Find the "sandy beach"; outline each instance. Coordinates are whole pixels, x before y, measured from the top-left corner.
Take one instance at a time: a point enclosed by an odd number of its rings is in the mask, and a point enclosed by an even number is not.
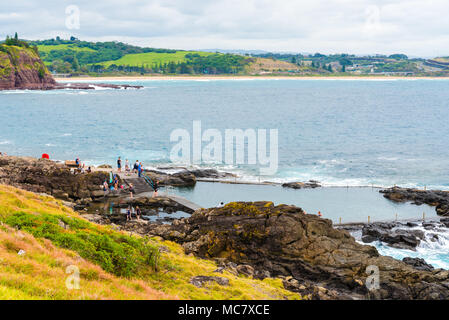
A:
[[[65,78],[55,78],[56,81],[64,82],[77,81],[135,81],[154,80],[158,81],[171,80],[447,80],[449,77],[422,77],[388,76],[354,76],[350,75],[346,76],[233,76],[227,76],[223,75],[217,76],[204,76],[200,75],[196,76],[135,76],[91,77],[86,76]]]

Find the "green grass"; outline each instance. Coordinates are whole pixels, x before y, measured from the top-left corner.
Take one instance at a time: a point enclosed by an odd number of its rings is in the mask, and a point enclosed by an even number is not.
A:
[[[7,224],[20,230],[26,231],[35,237],[48,239],[58,246],[64,248],[69,248],[79,253],[81,257],[89,260],[99,265],[106,271],[118,276],[130,277],[140,274],[142,270],[148,268],[157,269],[156,263],[159,257],[159,252],[157,247],[148,243],[144,238],[131,237],[116,233],[110,233],[102,232],[89,223],[83,220],[78,218],[61,215],[42,214],[38,215],[22,212],[16,212],[5,220]],[[62,228],[60,223],[64,223],[69,229]]]
[[[117,65],[130,66],[138,66],[147,65],[150,67],[161,64],[172,62],[176,63],[179,62],[185,62],[186,60],[185,56],[188,54],[198,54],[202,56],[207,56],[215,53],[196,51],[178,51],[175,53],[160,53],[154,52],[134,54],[128,54],[117,60],[106,61],[99,64],[104,65],[106,68],[113,64]]]
[[[102,226],[90,222],[52,197],[39,195],[0,184],[0,299],[174,299],[301,299],[299,295],[284,289],[281,279],[267,278],[261,281],[244,276],[237,276],[225,271],[221,275],[213,271],[217,269],[216,262],[199,258],[185,254],[183,248],[178,244],[155,237],[144,237],[114,230],[109,226]],[[200,289],[190,283],[191,278],[199,275],[226,277],[229,281],[229,287],[211,283]],[[66,267],[72,265],[79,266],[81,281],[79,290],[67,290],[65,283],[67,276]],[[157,262],[158,267],[155,271],[154,248],[165,247]],[[21,256],[17,254],[20,249],[25,250],[26,254]]]
[[[76,52],[94,52],[96,51],[92,49],[87,47],[79,47],[75,45],[71,44],[61,44],[57,45],[37,45],[39,52],[48,53],[54,50],[72,50]]]

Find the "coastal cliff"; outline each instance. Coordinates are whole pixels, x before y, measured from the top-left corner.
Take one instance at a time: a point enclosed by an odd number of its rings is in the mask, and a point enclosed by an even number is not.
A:
[[[67,89],[92,90],[96,89],[97,87],[115,89],[139,89],[143,86],[138,86],[123,84],[122,85],[98,83],[94,84],[84,83],[60,83],[56,82],[52,75],[44,64],[39,55],[37,48],[31,48],[25,42],[17,40],[17,45],[12,45],[0,44],[0,90],[44,90]]]
[[[0,90],[23,89],[47,89],[56,85],[56,82],[42,61],[35,49],[26,47],[16,46],[0,45]]]

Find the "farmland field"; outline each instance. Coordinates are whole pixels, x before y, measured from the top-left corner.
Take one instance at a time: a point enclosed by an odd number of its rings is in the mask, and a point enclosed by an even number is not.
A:
[[[57,51],[62,50],[72,50],[78,52],[82,52],[80,51],[87,52],[93,52],[97,51],[87,47],[79,47],[75,45],[69,44],[60,44],[56,45],[37,45],[39,52],[43,52],[48,53],[55,50]]]
[[[151,66],[172,62],[185,62],[186,60],[185,56],[188,54],[198,54],[204,56],[215,54],[210,52],[192,51],[178,51],[174,53],[161,53],[153,52],[134,54],[128,54],[117,60],[106,61],[99,64],[104,65],[106,68],[113,64],[118,65],[140,66],[145,65]]]

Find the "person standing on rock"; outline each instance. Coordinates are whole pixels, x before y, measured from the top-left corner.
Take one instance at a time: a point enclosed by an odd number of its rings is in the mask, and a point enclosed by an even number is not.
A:
[[[125,171],[127,176],[129,176],[130,170],[129,162],[127,158],[125,161]]]
[[[153,187],[154,191],[152,196],[155,197],[159,196],[158,195],[158,192],[159,184],[157,180],[155,180],[153,184]]]
[[[122,158],[118,157],[117,164],[118,172],[121,172],[121,159]]]
[[[108,191],[109,187],[109,186],[106,180],[105,180],[103,184],[103,190],[105,194],[106,195]]]
[[[128,221],[132,220],[131,219],[131,207],[128,207],[126,214],[127,214],[126,219]]]
[[[142,173],[143,167],[142,169],[142,164],[143,163],[139,162],[138,167],[138,177],[140,178]]]
[[[318,212],[318,216],[321,217],[322,217],[322,214],[319,210]]]
[[[134,162],[133,172],[136,173],[138,172],[139,163],[137,159],[135,163]]]
[[[136,216],[137,220],[140,220],[141,214],[141,210],[138,205],[137,207],[136,205]]]
[[[135,194],[135,190],[132,183],[130,183],[129,188],[130,196],[131,200],[133,197],[134,192]]]

